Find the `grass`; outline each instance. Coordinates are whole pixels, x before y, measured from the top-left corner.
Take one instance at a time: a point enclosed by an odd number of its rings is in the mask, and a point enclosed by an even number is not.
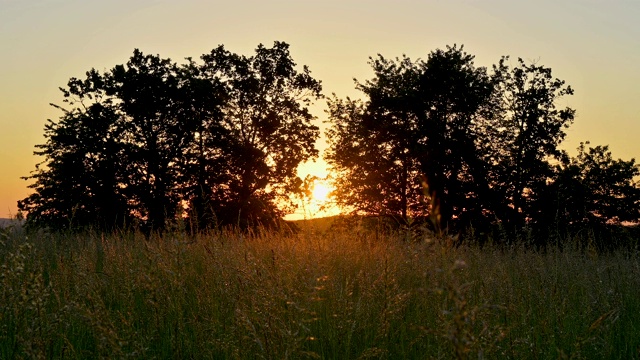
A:
[[[193,238],[178,234],[148,239],[133,233],[115,236],[27,234],[10,230],[0,238],[0,359],[47,358],[82,359],[86,358],[357,359],[507,358],[520,359],[580,358],[640,359],[640,259],[637,253],[597,254],[564,248],[540,253],[517,247],[509,249],[487,246],[481,249],[471,246],[452,248],[435,241],[407,242],[394,235],[379,237],[352,229],[347,231],[319,230],[309,224],[297,235],[258,233],[250,236],[231,232],[221,232]]]

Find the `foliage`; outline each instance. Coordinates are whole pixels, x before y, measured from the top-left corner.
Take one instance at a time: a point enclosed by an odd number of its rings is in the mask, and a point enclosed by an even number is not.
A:
[[[58,123],[49,120],[45,128],[45,136],[47,143],[39,146],[36,155],[45,156],[47,160],[37,165],[35,173],[26,179],[34,179],[35,183],[31,187],[37,191],[19,202],[19,209],[28,212],[27,219],[29,223],[49,226],[55,228],[69,227],[73,223],[82,226],[93,224],[106,229],[123,225],[131,219],[126,202],[125,189],[117,185],[121,180],[122,174],[119,170],[125,152],[118,140],[119,135],[112,125],[117,121],[117,116],[111,107],[98,103],[65,112]]]
[[[491,196],[491,189],[487,181],[486,165],[482,156],[482,146],[486,123],[485,119],[491,115],[494,86],[485,68],[474,66],[473,56],[465,52],[463,48],[454,46],[446,49],[433,51],[425,62],[417,84],[415,107],[417,122],[417,145],[416,150],[422,172],[426,179],[426,189],[436,207],[440,226],[444,229],[460,230],[474,223],[478,225],[486,221],[485,215],[490,209],[495,197]]]
[[[222,224],[245,226],[260,224],[274,226],[284,211],[278,208],[288,192],[296,191],[299,180],[295,174],[298,164],[318,155],[314,143],[319,133],[307,108],[311,101],[320,97],[320,82],[311,77],[308,67],[297,72],[286,43],[276,42],[272,49],[259,45],[254,56],[246,57],[228,52],[221,46],[202,56],[201,65],[189,58],[187,64],[180,65],[155,55],[144,55],[137,48],[128,62],[103,73],[93,70],[87,72],[85,81],[73,77],[62,91],[70,110],[59,107],[65,113],[58,122],[49,120],[45,130],[46,143],[38,146],[37,154],[46,158],[28,179],[35,181],[31,186],[36,192],[19,202],[19,208],[27,212],[28,224],[59,228],[92,226],[101,229],[121,228],[133,222],[141,222],[147,230],[162,231],[173,221],[185,217],[195,230]]]
[[[547,180],[554,175],[550,159],[558,159],[561,153],[558,147],[566,135],[565,130],[573,121],[576,111],[570,108],[557,109],[556,102],[564,96],[573,94],[572,87],[566,86],[564,81],[552,77],[551,69],[535,64],[526,64],[522,59],[518,59],[518,65],[512,68],[507,65],[508,57],[503,57],[494,69],[499,97],[499,111],[496,115],[497,119],[487,131],[492,133],[492,160],[496,162],[493,167],[495,180],[492,184],[504,198],[511,210],[507,218],[503,219],[507,224],[516,228],[523,228],[527,219],[534,220],[543,209],[540,197],[545,191]]]
[[[285,203],[289,198],[289,193],[296,191],[300,180],[297,176],[297,168],[300,163],[316,156],[315,142],[319,135],[318,127],[312,124],[314,118],[307,109],[311,101],[321,97],[321,84],[310,75],[309,69],[305,66],[301,72],[297,72],[286,43],[276,42],[271,50],[261,45],[256,49],[256,54],[249,58],[231,53],[220,47],[203,56],[203,72],[208,78],[221,78],[228,100],[223,109],[222,125],[232,140],[229,150],[226,181],[219,184],[213,192],[217,195],[212,201],[213,207],[218,210],[218,218],[225,223],[234,223],[239,219],[243,228],[248,223],[271,225],[284,214],[276,205]]]
[[[427,61],[412,61],[408,58],[389,60],[381,56],[370,61],[375,74],[374,79],[357,86],[369,99],[365,104],[349,100],[343,101],[336,98],[329,102],[331,128],[327,133],[331,143],[326,158],[333,171],[338,173],[336,186],[339,202],[349,204],[368,214],[395,215],[406,224],[410,218],[425,217],[430,211],[423,194],[421,174],[426,178],[427,195],[437,207],[444,227],[455,217],[460,218],[465,213],[480,212],[477,194],[488,184],[474,180],[474,165],[480,161],[474,145],[479,135],[476,118],[481,115],[484,99],[491,95],[491,83],[484,68],[473,67],[473,58],[460,48],[454,47],[443,51],[439,50],[431,53]]]
[[[560,99],[573,94],[573,89],[560,79],[552,77],[552,69],[518,59],[516,66],[509,66],[509,57],[504,57],[491,70],[474,66],[474,57],[458,46],[430,52],[426,60],[413,61],[406,57],[389,60],[380,55],[370,61],[374,74],[373,79],[355,85],[364,95],[364,100],[341,99],[336,96],[329,100],[329,148],[324,155],[335,175],[335,195],[339,204],[362,215],[394,217],[407,226],[421,219],[433,219],[435,230],[457,233],[505,233],[504,239],[533,232],[539,244],[546,243],[550,228],[569,230],[566,224],[572,224],[571,232],[596,223],[620,224],[638,221],[638,171],[634,161],[613,161],[606,147],[596,147],[586,152],[582,146],[578,158],[571,160],[558,148],[566,135],[565,131],[574,120],[576,110],[556,105]]]
[[[424,216],[427,210],[422,198],[418,165],[406,145],[411,141],[402,137],[410,123],[399,124],[400,120],[391,115],[379,118],[367,112],[361,102],[348,99],[344,101],[334,97],[329,103],[330,118],[334,125],[327,133],[331,147],[324,154],[334,173],[334,196],[342,207],[371,215],[395,217],[400,223],[406,223],[409,217]]]
[[[570,158],[565,155],[561,163],[556,166],[554,180],[545,196],[548,199],[546,217],[541,220],[554,225],[563,232],[584,228],[592,228],[601,229],[607,225],[619,226],[623,224],[630,225],[638,225],[640,221],[640,189],[635,179],[640,175],[640,167],[636,164],[634,159],[627,161],[620,159],[614,160],[607,146],[587,147],[588,142],[579,145],[577,157]]]

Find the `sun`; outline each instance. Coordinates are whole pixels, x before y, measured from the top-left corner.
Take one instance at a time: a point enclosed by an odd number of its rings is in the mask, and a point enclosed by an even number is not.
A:
[[[319,181],[315,181],[312,193],[314,201],[323,202],[327,201],[331,190],[329,186],[323,182]]]

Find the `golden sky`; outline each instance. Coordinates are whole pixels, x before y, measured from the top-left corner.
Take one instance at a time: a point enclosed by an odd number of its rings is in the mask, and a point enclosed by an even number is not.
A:
[[[137,0],[0,0],[0,217],[8,217],[17,212],[16,201],[28,195],[27,182],[19,178],[30,173],[39,159],[32,155],[35,144],[43,143],[43,127],[47,118],[57,119],[61,113],[47,104],[61,102],[60,86],[64,86],[70,77],[81,77],[91,68],[104,70],[127,61],[134,48],[180,62],[186,57],[197,58],[222,43],[230,51],[250,55],[260,42],[270,47],[275,40],[289,42],[294,60],[300,65],[308,65],[316,78],[322,80],[325,94],[358,97],[352,79],[366,80],[372,76],[367,60],[378,53],[388,57],[407,55],[413,58],[425,58],[430,51],[457,43],[476,56],[476,65],[491,66],[503,55],[523,58],[552,68],[555,76],[565,80],[577,93],[561,103],[577,109],[577,118],[563,147],[573,151],[580,141],[591,140],[592,144],[609,144],[614,156],[626,159],[640,156],[640,0],[550,0],[528,1],[498,0],[392,0],[255,1]],[[324,162],[301,166],[301,174],[325,175]],[[323,103],[313,108],[319,124],[326,119]],[[319,149],[326,147],[321,139]]]

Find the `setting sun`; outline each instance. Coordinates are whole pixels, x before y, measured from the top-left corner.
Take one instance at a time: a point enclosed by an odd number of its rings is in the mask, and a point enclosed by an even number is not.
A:
[[[315,182],[314,184],[314,188],[312,193],[313,195],[313,199],[319,202],[325,202],[330,194],[331,190],[327,184],[323,182]]]

